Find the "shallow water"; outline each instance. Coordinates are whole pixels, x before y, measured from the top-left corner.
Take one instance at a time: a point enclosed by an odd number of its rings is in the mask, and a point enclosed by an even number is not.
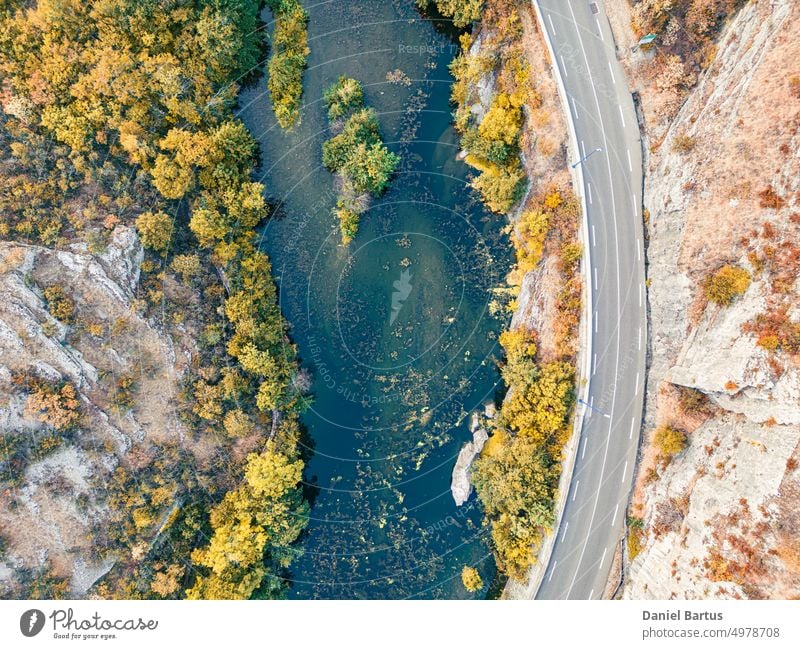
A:
[[[451,470],[462,444],[469,439],[468,413],[495,399],[499,377],[494,363],[499,351],[496,339],[505,323],[488,314],[493,288],[501,285],[510,262],[503,218],[486,213],[466,185],[468,168],[457,160],[457,139],[451,127],[449,63],[457,48],[415,12],[412,1],[338,1],[308,4],[310,48],[301,124],[289,134],[276,126],[263,80],[240,95],[241,116],[262,146],[262,178],[280,214],[263,227],[263,248],[269,253],[281,291],[281,306],[305,367],[312,371],[314,403],[303,418],[315,446],[304,477],[316,489],[304,554],[293,566],[292,598],[354,598],[467,597],[459,576],[464,564],[477,566],[487,585],[496,573],[476,499],[456,509],[450,491]],[[347,248],[340,245],[339,226],[331,212],[336,199],[332,176],[321,166],[321,144],[327,136],[322,91],[344,73],[363,82],[367,103],[378,111],[386,144],[403,159],[391,189],[362,216],[359,233]],[[409,86],[387,83],[386,74],[400,68],[412,81]]]

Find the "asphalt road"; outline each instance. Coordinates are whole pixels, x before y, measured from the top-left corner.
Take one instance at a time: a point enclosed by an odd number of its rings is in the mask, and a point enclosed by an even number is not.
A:
[[[631,489],[643,406],[646,344],[646,312],[642,204],[642,171],[640,135],[634,105],[621,67],[616,59],[614,42],[602,3],[585,0],[533,0],[538,3],[566,91],[568,116],[573,120],[579,152],[573,152],[573,162],[588,154],[582,165],[591,262],[586,279],[590,282],[592,346],[588,351],[589,382],[585,412],[572,480],[553,550],[536,597],[540,599],[598,599],[604,591],[616,547],[622,533],[627,500]]]

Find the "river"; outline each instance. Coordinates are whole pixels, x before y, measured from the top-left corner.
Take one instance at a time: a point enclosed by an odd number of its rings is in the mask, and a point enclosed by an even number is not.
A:
[[[412,0],[339,0],[307,4],[311,53],[304,79],[302,123],[289,133],[280,129],[270,108],[265,79],[240,94],[240,115],[262,147],[260,175],[278,212],[263,228],[262,247],[270,256],[287,320],[303,366],[311,373],[314,401],[302,419],[314,443],[304,476],[313,505],[303,554],[292,566],[291,598],[473,598],[460,582],[462,566],[476,565],[488,587],[496,574],[487,535],[475,497],[457,509],[450,492],[451,471],[462,444],[469,439],[469,413],[496,399],[500,384],[495,362],[500,353],[497,337],[507,322],[490,314],[492,289],[502,285],[511,262],[504,218],[485,211],[468,188],[468,168],[457,159],[457,137],[451,126],[449,63],[457,51],[453,42],[416,13]],[[321,165],[321,144],[328,135],[322,92],[343,73],[363,82],[366,102],[378,112],[386,145],[403,158],[390,190],[362,216],[359,234],[344,248],[331,209],[336,199],[332,176]],[[387,81],[387,73],[402,70],[401,83]]]

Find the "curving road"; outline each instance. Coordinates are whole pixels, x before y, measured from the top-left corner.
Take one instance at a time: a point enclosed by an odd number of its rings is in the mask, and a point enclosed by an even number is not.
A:
[[[584,391],[583,420],[573,473],[553,549],[536,596],[540,599],[597,599],[603,594],[615,550],[622,533],[627,500],[632,484],[643,407],[647,332],[642,206],[642,168],[640,135],[633,101],[615,54],[615,47],[602,2],[585,0],[533,0],[555,56],[553,66],[562,83],[562,97],[573,134],[572,162],[584,159],[575,172],[586,211],[585,234],[589,264],[590,345],[585,358],[586,385]]]

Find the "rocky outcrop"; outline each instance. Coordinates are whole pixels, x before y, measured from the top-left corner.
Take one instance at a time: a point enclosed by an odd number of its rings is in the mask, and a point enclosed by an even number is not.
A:
[[[456,506],[461,506],[468,500],[472,492],[472,486],[470,480],[470,468],[473,461],[481,452],[488,438],[488,432],[483,428],[479,428],[473,432],[473,440],[465,444],[460,451],[453,471],[451,485],[451,490]]]
[[[787,62],[800,57],[800,6],[787,0],[755,0],[744,7],[721,36],[715,60],[680,111],[665,140],[648,162],[645,202],[649,212],[649,294],[651,341],[644,440],[630,515],[642,521],[635,556],[626,569],[625,598],[794,597],[800,596],[800,571],[796,503],[788,505],[800,486],[797,467],[800,436],[800,364],[790,347],[762,344],[753,324],[768,314],[785,313],[784,329],[797,322],[797,258],[793,246],[799,235],[796,215],[800,188],[800,138],[800,78],[793,82]],[[725,263],[745,267],[754,279],[746,292],[727,307],[706,303],[702,288],[707,276]],[[687,432],[688,448],[668,462],[659,457],[653,433],[662,424]],[[707,402],[694,412],[681,399],[687,389]]]
[[[754,282],[733,308],[708,308],[699,323],[691,331],[667,377],[669,382],[699,390],[707,395],[723,409],[746,416],[748,420],[757,423],[800,424],[800,368],[791,364],[778,376],[772,365],[773,353],[757,345],[757,337],[743,331],[746,325],[766,310],[765,287],[763,282]]]
[[[82,244],[59,250],[0,241],[0,434],[6,450],[53,438],[46,447],[32,445],[26,457],[14,459],[14,487],[0,495],[0,522],[5,550],[0,562],[0,575],[24,569],[38,570],[46,563],[59,576],[70,578],[73,595],[81,595],[114,564],[113,556],[98,557],[92,540],[108,515],[107,488],[109,477],[134,444],[150,445],[177,441],[184,431],[174,406],[182,369],[172,339],[136,310],[136,293],[143,252],[134,229],[118,225],[101,253],[92,253]],[[57,385],[70,382],[76,389],[81,419],[77,427],[62,435],[26,410],[27,393],[18,380],[25,375]],[[58,286],[75,311],[67,323],[55,319],[44,291]],[[135,405],[120,404],[120,380],[130,376],[136,396]],[[4,472],[13,464],[5,454],[0,460]]]

